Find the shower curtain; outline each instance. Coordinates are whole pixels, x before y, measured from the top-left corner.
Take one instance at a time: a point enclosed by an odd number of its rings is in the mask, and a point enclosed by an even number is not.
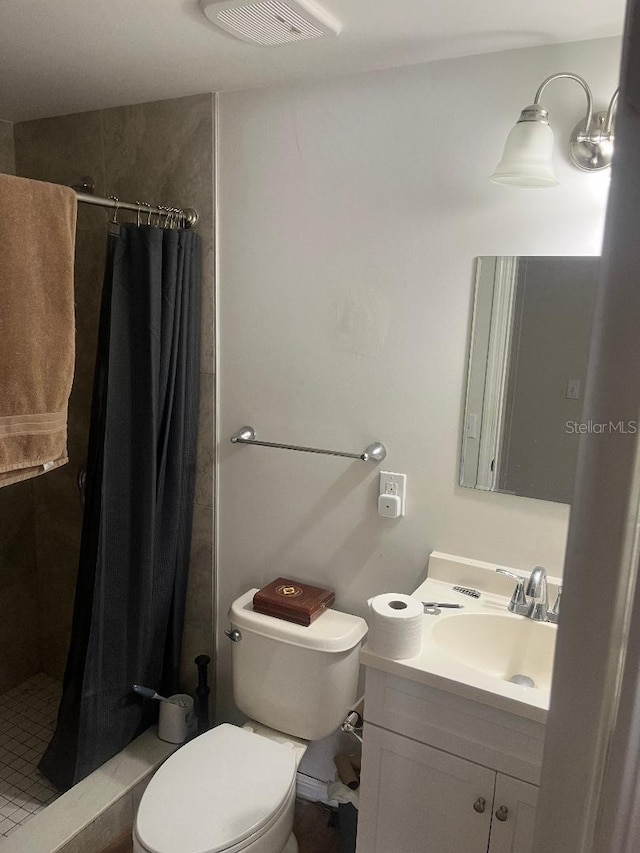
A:
[[[131,684],[140,683],[167,695],[177,692],[191,532],[197,437],[201,268],[199,236],[190,231],[124,224],[109,240],[100,320],[89,439],[84,516],[71,642],[56,730],[39,766],[42,772],[62,791],[71,787],[119,751],[156,719],[157,704],[133,694]]]

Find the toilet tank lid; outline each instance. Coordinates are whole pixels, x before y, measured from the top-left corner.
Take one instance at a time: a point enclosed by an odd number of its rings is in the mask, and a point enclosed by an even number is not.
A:
[[[367,623],[362,618],[332,609],[326,609],[310,626],[304,626],[275,617],[255,612],[253,608],[253,596],[259,589],[253,588],[232,603],[229,613],[230,620],[234,628],[247,631],[300,647],[320,651],[337,653],[351,650],[357,647],[367,633]]]

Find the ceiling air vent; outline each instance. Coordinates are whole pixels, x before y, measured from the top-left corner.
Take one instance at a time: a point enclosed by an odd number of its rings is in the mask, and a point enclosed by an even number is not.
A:
[[[270,46],[303,41],[340,33],[341,24],[321,6],[311,0],[267,0],[263,2],[247,3],[242,0],[201,0],[201,7],[204,13],[211,22],[237,38],[250,43]]]

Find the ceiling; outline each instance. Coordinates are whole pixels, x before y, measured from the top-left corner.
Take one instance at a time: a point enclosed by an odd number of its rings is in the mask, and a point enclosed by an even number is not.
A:
[[[262,87],[280,82],[370,70],[501,50],[619,35],[622,30],[625,0],[538,0],[529,3],[510,0],[444,0],[322,0],[324,6],[344,24],[340,37],[274,47],[262,47],[245,44],[220,31],[205,18],[196,0],[1,0],[0,5],[0,119],[15,121],[211,91]]]

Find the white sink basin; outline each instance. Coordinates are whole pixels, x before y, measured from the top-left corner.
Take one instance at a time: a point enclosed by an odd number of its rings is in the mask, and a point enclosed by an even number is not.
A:
[[[502,681],[510,681],[516,674],[533,680],[535,688],[550,691],[556,638],[556,626],[507,613],[474,613],[453,614],[445,618],[437,617],[430,631],[430,642],[435,643],[442,651],[466,666]]]
[[[433,551],[429,559],[429,576],[411,595],[420,602],[443,602],[460,605],[460,611],[442,608],[439,615],[424,613],[421,652],[413,658],[398,660],[381,657],[365,645],[360,655],[362,663],[390,674],[541,723],[545,723],[549,708],[557,627],[549,623],[541,623],[509,613],[508,606],[513,589],[513,580],[495,571],[502,566]],[[549,599],[554,602],[561,580],[548,576]],[[533,681],[533,686],[520,679],[512,681],[513,676],[522,676]],[[475,596],[466,595],[462,589],[479,591]]]

